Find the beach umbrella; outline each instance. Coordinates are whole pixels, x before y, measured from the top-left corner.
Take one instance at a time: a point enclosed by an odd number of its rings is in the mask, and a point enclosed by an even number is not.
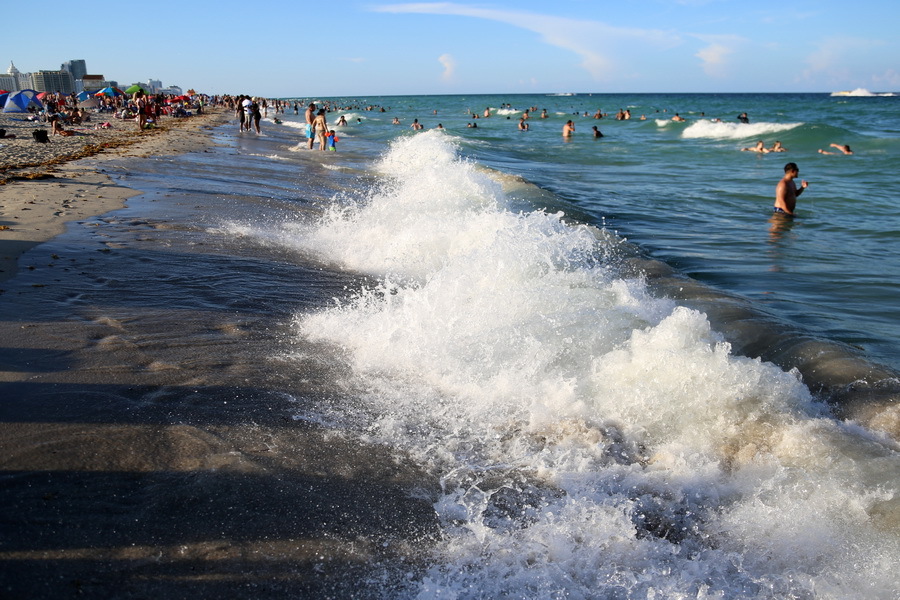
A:
[[[146,90],[141,86],[137,84],[134,84],[125,90],[125,93],[130,94],[132,94],[138,91],[142,91],[142,92],[146,93]]]
[[[80,101],[84,101],[91,97],[90,93],[86,91],[82,91],[77,94],[76,98]]]
[[[80,108],[96,108],[100,106],[100,100],[97,98],[88,98],[79,102],[77,105]]]
[[[43,101],[46,96],[47,96],[49,92],[45,92],[47,91],[38,93],[36,97],[40,100]]]
[[[120,96],[125,94],[117,88],[111,86],[102,89],[95,93],[94,96]]]
[[[196,91],[192,88],[187,91],[188,96],[189,95],[193,95],[196,94]]]

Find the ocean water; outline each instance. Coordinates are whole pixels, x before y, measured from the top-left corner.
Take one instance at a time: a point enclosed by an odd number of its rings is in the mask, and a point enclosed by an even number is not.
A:
[[[413,460],[429,475],[418,492],[433,504],[441,535],[397,550],[395,565],[373,560],[366,595],[413,598],[897,598],[900,555],[900,456],[896,439],[900,322],[897,305],[900,119],[896,97],[834,97],[823,95],[448,96],[336,99],[349,124],[338,128],[338,152],[308,151],[302,138],[302,112],[263,121],[263,135],[239,133],[235,124],[216,131],[217,148],[179,158],[126,161],[111,171],[118,181],[146,192],[126,209],[83,226],[114,250],[79,268],[96,274],[97,287],[72,300],[128,326],[152,309],[185,355],[209,347],[210,326],[193,331],[197,313],[240,320],[230,347],[255,339],[228,367],[198,355],[191,381],[200,386],[235,371],[249,387],[295,396],[294,421],[320,423]],[[770,219],[774,188],[787,161],[797,162],[810,187],[798,201],[798,218],[788,224]],[[784,142],[787,153],[759,155],[739,150],[760,140]],[[550,114],[521,132],[516,127],[521,110],[533,106]],[[851,144],[854,156],[820,155],[831,141]],[[562,140],[561,126],[570,117],[577,124],[574,138]],[[619,107],[631,109],[632,121],[612,120]],[[611,115],[599,121],[583,115],[600,109]],[[421,133],[408,128],[414,117],[426,126]],[[749,112],[750,125],[736,123],[739,112]],[[588,135],[595,124],[605,137]]]

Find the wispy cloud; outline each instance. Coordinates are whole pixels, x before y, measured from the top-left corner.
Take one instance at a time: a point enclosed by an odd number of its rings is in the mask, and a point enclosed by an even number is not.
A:
[[[804,72],[804,77],[811,78],[818,75],[824,75],[828,77],[846,77],[851,65],[855,62],[857,56],[864,56],[872,49],[884,45],[883,41],[876,39],[868,39],[846,36],[836,36],[820,40],[818,49],[807,56],[806,61],[808,67]]]
[[[730,58],[746,40],[740,36],[728,35],[696,35],[695,37],[708,44],[694,55],[701,60],[703,71],[711,77],[725,77],[731,72]]]
[[[658,30],[614,27],[598,21],[581,20],[517,11],[481,8],[466,5],[446,3],[412,3],[381,5],[371,9],[377,12],[403,14],[430,14],[463,16],[500,22],[536,33],[547,44],[570,51],[581,57],[581,65],[596,80],[610,79],[622,63],[613,57],[627,52],[633,44],[650,45],[659,48],[670,48],[681,43],[680,37],[675,34]]]
[[[456,61],[452,55],[446,53],[438,57],[438,61],[444,68],[441,79],[448,82],[453,80],[456,68]]]

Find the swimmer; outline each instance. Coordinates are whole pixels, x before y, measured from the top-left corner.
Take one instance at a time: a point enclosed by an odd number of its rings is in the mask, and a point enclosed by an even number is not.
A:
[[[525,121],[524,117],[523,117],[519,119],[518,128],[520,130],[526,131],[529,130],[529,126],[527,122]]]
[[[575,126],[572,120],[568,120],[564,125],[562,129],[562,133],[563,137],[571,137],[575,130]]]
[[[592,129],[594,139],[595,138],[599,138],[604,137],[602,133],[600,131],[597,126],[593,126]]]
[[[776,187],[776,192],[775,203],[773,209],[774,213],[793,217],[797,198],[808,186],[808,181],[802,180],[799,189],[798,189],[794,180],[799,174],[799,168],[795,163],[791,162],[785,165],[784,169],[785,175],[779,182]]]
[[[742,151],[748,151],[760,153],[767,153],[770,151],[764,146],[764,142],[760,139],[754,147],[747,147],[742,149]]]
[[[779,141],[775,141],[771,149],[768,150],[768,152],[783,152],[787,151],[787,149],[783,147],[781,142]]]
[[[686,120],[677,113],[671,118],[672,121],[679,122],[685,122]]]
[[[832,152],[821,149],[817,150],[820,154],[833,155],[841,154],[848,155],[852,155],[853,153],[849,145],[843,145],[835,143],[831,143],[829,147],[839,150],[839,152]]]

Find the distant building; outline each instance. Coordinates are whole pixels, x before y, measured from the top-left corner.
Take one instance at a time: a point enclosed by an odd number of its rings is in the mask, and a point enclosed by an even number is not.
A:
[[[64,94],[69,94],[75,92],[75,82],[74,78],[70,72],[65,70],[53,71],[44,71],[42,70],[32,73],[33,90],[40,92],[60,92]]]
[[[0,74],[0,90],[11,91],[17,91],[17,83],[14,76],[7,74]]]
[[[10,66],[7,72],[7,77],[10,79],[4,79],[9,83],[8,88],[5,83],[2,87],[8,91],[16,91],[26,89],[31,89],[33,85],[31,78],[31,74],[27,73],[21,73],[11,61]]]
[[[81,59],[74,60],[71,60],[61,64],[61,69],[70,72],[76,81],[82,79],[87,73],[85,60]]]
[[[99,75],[85,74],[81,80],[81,89],[77,90],[78,92],[82,91],[95,92],[107,87],[118,87],[118,82],[114,81],[106,80],[103,75]]]

